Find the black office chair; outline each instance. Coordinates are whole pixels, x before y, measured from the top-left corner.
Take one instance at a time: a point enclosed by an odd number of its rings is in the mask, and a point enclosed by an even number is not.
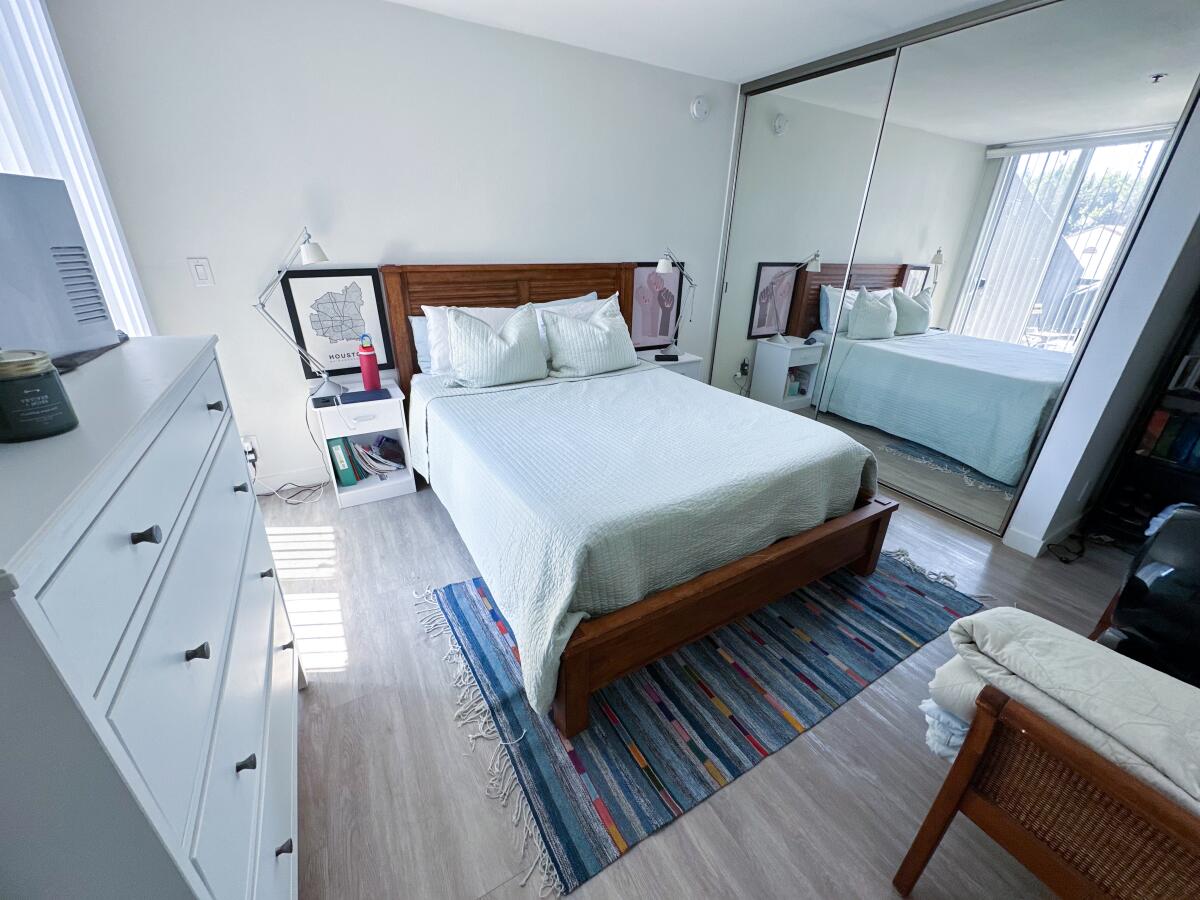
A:
[[[1127,579],[1092,635],[1102,644],[1142,663],[1200,688],[1200,505],[1179,504],[1166,510],[1151,522],[1145,542],[1135,556]]]

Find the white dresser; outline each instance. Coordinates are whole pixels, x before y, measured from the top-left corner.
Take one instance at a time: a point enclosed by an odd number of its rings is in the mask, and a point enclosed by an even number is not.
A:
[[[2,897],[145,897],[286,898],[296,896],[296,762],[299,665],[270,550],[211,338],[134,339],[62,379],[82,424],[73,432],[40,441],[0,446],[0,891]]]

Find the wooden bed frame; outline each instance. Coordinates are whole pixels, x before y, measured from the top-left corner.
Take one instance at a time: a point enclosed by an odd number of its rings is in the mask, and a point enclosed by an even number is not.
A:
[[[851,512],[630,605],[615,612],[580,623],[562,654],[552,719],[565,737],[572,737],[588,725],[588,699],[592,693],[624,675],[846,565],[859,576],[873,573],[896,502],[860,494]],[[383,266],[381,270],[388,306],[400,385],[407,395],[417,363],[408,317],[422,315],[421,306],[506,306],[582,295],[594,290],[602,297],[619,291],[623,316],[630,322],[634,262],[625,263]]]
[[[819,296],[822,285],[841,289],[844,282],[847,266],[841,263],[823,263],[820,272],[815,273],[805,269],[798,272],[793,294],[793,300],[788,319],[786,334],[804,337],[821,328],[819,310]],[[848,289],[866,288],[872,290],[903,286],[910,265],[902,264],[854,264],[851,268]]]

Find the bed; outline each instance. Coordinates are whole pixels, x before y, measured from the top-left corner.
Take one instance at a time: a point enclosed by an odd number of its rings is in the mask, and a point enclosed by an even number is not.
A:
[[[851,340],[843,333],[826,353],[816,375],[818,410],[878,429],[945,454],[1004,484],[1015,485],[1024,469],[1032,447],[1064,383],[1072,359],[1070,354],[932,330],[925,333],[878,340]],[[819,327],[818,299],[820,283],[840,286],[846,266],[827,265],[819,275],[820,281],[801,278],[797,290],[803,307],[796,311],[796,327],[829,346],[832,335]],[[880,265],[873,277],[863,273],[855,286],[887,287],[888,269]],[[899,265],[895,270],[896,285],[903,281],[904,267]]]
[[[481,389],[450,387],[443,378],[418,373],[408,319],[424,305],[515,306],[525,302],[631,289],[633,263],[511,266],[387,266],[382,269],[397,355],[397,374],[409,401],[412,462],[442,500],[513,632],[520,649],[527,698],[535,711],[551,711],[557,727],[568,738],[587,726],[589,697],[596,689],[791,591],[846,565],[862,575],[873,571],[895,503],[875,497],[875,466],[870,451],[835,430],[722,391],[649,364],[582,379],[553,379]]]

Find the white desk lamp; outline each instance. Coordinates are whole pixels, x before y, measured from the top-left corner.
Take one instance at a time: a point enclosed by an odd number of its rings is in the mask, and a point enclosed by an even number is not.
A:
[[[775,333],[764,339],[768,342],[790,346],[790,342],[786,336],[782,334],[782,328],[784,324],[779,321],[779,312],[777,303],[771,302],[772,318],[776,327]],[[785,273],[805,268],[815,274],[821,271],[820,251],[817,250],[802,262],[786,270]]]
[[[940,275],[940,270],[944,263],[943,249],[939,246],[935,253],[930,260],[930,264],[933,269],[933,282],[931,286],[931,292],[936,290],[938,279]]]
[[[667,275],[672,274],[674,269],[678,268],[687,285],[687,300],[694,300],[694,294],[696,287],[696,283],[683,266],[671,249],[667,247],[663,255],[659,260],[655,270],[658,274]],[[679,314],[675,316],[675,320],[669,336],[669,345],[659,353],[670,355],[680,353],[675,343],[677,335],[684,301],[681,297],[681,305]],[[689,322],[692,321],[693,306],[689,304]]]
[[[254,308],[267,322],[302,358],[311,370],[322,378],[322,383],[311,396],[335,396],[346,391],[346,387],[332,380],[327,369],[310,353],[295,341],[290,332],[270,314],[266,304],[280,284],[288,269],[298,260],[301,267],[327,261],[327,257],[320,244],[313,240],[308,230],[306,226],[292,243],[284,259],[280,264],[273,279],[259,294]]]

